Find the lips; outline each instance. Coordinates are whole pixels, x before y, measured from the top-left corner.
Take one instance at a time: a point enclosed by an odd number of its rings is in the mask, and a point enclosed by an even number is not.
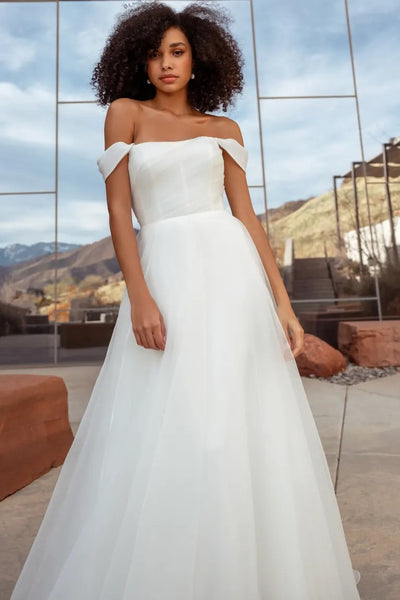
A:
[[[160,77],[161,80],[168,79],[175,79],[178,77],[176,76],[171,74],[169,75],[165,75]]]

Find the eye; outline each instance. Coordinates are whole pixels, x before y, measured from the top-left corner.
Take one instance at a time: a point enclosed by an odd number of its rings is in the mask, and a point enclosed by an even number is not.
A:
[[[181,50],[175,50],[174,53],[174,55],[178,55],[179,56],[183,54],[183,51]]]
[[[148,53],[148,58],[156,58],[158,56],[158,52],[155,50],[153,50]]]

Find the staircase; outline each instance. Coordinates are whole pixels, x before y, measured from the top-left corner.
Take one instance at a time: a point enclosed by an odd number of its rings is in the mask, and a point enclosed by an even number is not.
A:
[[[314,258],[294,259],[293,266],[293,290],[292,299],[294,300],[305,299],[332,298],[334,301],[335,293],[326,260],[323,256]],[[325,310],[327,306],[327,303],[315,301],[308,303],[295,303],[297,310],[302,312],[308,310],[312,311]]]

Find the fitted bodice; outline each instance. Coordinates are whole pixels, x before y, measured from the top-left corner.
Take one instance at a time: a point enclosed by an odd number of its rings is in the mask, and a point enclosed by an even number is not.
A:
[[[128,167],[133,210],[141,226],[167,218],[210,210],[224,210],[223,192],[224,188],[224,162],[222,149],[227,151],[244,171],[246,167],[248,155],[246,149],[234,139],[200,136],[195,138],[177,141],[145,142],[138,144],[130,144],[120,141],[109,146],[97,160],[97,165],[105,180],[125,155],[129,154]]]

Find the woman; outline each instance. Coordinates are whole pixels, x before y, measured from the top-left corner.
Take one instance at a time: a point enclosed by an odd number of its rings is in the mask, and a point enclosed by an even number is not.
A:
[[[242,87],[242,58],[221,10],[194,4],[177,13],[165,5],[153,2],[140,5],[123,15],[109,39],[92,78],[101,104],[109,104],[105,124],[105,150],[97,162],[105,180],[112,238],[126,283],[116,327],[101,371],[38,534],[11,600],[359,600],[330,474],[295,361],[303,346],[303,331],[294,314],[267,239],[252,208],[245,176],[247,154],[238,125],[230,119],[208,113],[228,106]],[[132,224],[132,207],[142,227],[136,238]],[[225,188],[232,215],[225,207],[222,194]]]

